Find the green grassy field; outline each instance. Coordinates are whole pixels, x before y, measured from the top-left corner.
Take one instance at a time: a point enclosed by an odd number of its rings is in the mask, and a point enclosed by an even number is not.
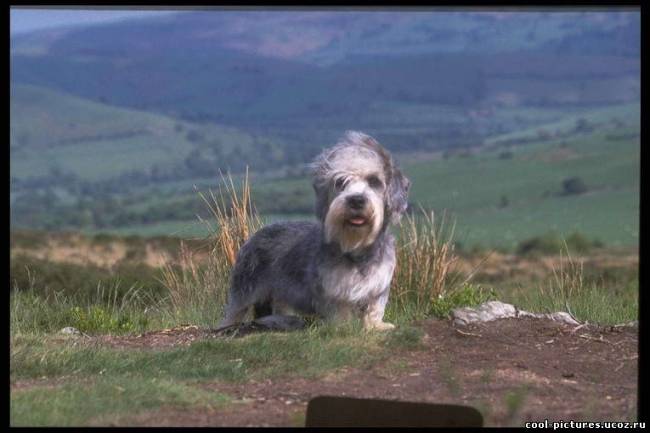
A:
[[[346,366],[360,367],[389,357],[392,352],[403,349],[411,341],[415,347],[422,335],[412,328],[403,329],[394,335],[370,334],[362,332],[357,324],[336,327],[314,327],[297,333],[276,335],[262,334],[234,340],[208,340],[169,350],[125,350],[78,345],[73,339],[62,343],[41,335],[17,334],[12,337],[12,349],[11,378],[16,381],[68,379],[64,385],[54,387],[38,386],[12,391],[11,422],[13,426],[66,426],[102,424],[126,415],[167,407],[201,409],[219,408],[233,404],[232,398],[225,394],[207,390],[200,385],[204,382],[235,382],[284,377],[319,377],[325,372]]]
[[[412,181],[410,200],[414,208],[421,206],[439,213],[445,212],[456,220],[456,239],[467,246],[478,245],[511,249],[521,240],[551,232],[564,236],[576,232],[612,246],[629,246],[638,244],[640,147],[638,135],[638,106],[623,106],[583,116],[595,125],[593,132],[574,132],[560,138],[541,140],[517,146],[501,147],[486,147],[475,153],[459,154],[413,162],[411,157],[403,169]],[[312,218],[309,212],[313,202],[311,183],[306,176],[281,179],[258,179],[252,177],[253,201],[264,216],[271,220],[287,216],[282,209],[302,209],[289,215],[290,218]],[[185,220],[119,228],[110,231],[121,233],[202,235],[206,233],[203,226],[190,218]],[[181,185],[169,193],[149,194],[145,188],[141,192],[143,199],[136,205],[163,204],[172,196],[201,201],[195,190],[184,192]],[[581,177],[588,189],[584,194],[564,195],[562,181],[572,177]],[[219,180],[200,179],[201,191],[218,190]],[[619,118],[624,124],[616,128],[603,123],[614,117]],[[576,119],[561,124],[575,125]]]
[[[503,134],[486,139],[485,143],[489,145],[511,139],[519,140],[532,138],[537,136],[540,130],[557,133],[571,133],[579,119],[583,119],[594,124],[611,122],[615,120],[625,123],[632,126],[638,126],[640,122],[639,104],[633,103],[631,104],[625,104],[594,110],[582,110],[575,113],[566,112],[561,116],[553,120],[546,122],[542,122],[542,125],[530,128],[524,128],[511,133]],[[536,117],[545,112],[534,113]]]
[[[414,202],[439,211],[447,209],[457,218],[459,239],[471,243],[509,247],[523,238],[550,231],[565,234],[576,230],[591,238],[595,238],[612,245],[633,245],[638,243],[639,181],[640,148],[638,138],[631,137],[623,140],[611,140],[605,131],[564,140],[556,140],[509,149],[511,157],[504,159],[500,156],[504,149],[492,150],[467,157],[457,157],[406,166],[405,171],[413,179],[412,196]],[[562,195],[562,181],[571,177],[581,177],[589,189],[585,194]],[[620,134],[632,133],[638,129],[623,129]],[[502,197],[507,201],[507,205],[501,205]]]
[[[416,153],[397,154],[413,184],[410,200],[414,208],[421,206],[439,213],[446,212],[457,221],[457,239],[466,246],[478,245],[511,249],[521,240],[551,232],[565,235],[574,231],[616,247],[638,244],[639,174],[639,104],[612,105],[604,108],[499,108],[471,120],[472,128],[489,136],[472,151],[451,148],[446,152],[430,153],[439,143],[430,133],[440,125],[465,125],[469,114],[457,107],[411,103],[377,103],[368,107],[365,121],[375,121],[378,133],[387,137],[386,145],[394,151],[410,147],[396,138],[405,134],[419,137],[428,143]],[[183,159],[197,149],[207,159],[215,142],[226,159],[212,162],[227,165],[230,160],[250,163],[253,201],[263,217],[271,221],[286,216],[293,219],[312,218],[313,192],[307,176],[284,177],[283,170],[265,172],[252,157],[266,158],[283,145],[231,128],[209,125],[198,125],[140,111],[117,108],[32,86],[12,85],[11,177],[21,180],[50,174],[54,168],[74,174],[82,181],[112,181],[134,170],[149,176],[153,167],[172,167],[180,163],[186,174],[147,183],[120,178],[121,192],[107,192],[95,188],[78,199],[80,185],[60,185],[49,191],[51,205],[31,188],[12,192],[12,221],[18,225],[25,221],[51,229],[74,217],[83,222],[67,228],[92,232],[105,231],[120,234],[202,236],[206,228],[195,219],[204,207],[194,187],[200,191],[217,190],[221,179],[200,174],[193,178]],[[562,195],[562,181],[577,176],[588,186],[586,194]],[[77,207],[80,200],[89,204],[90,208]],[[515,132],[496,133],[500,129]],[[269,146],[263,153],[257,148]]]
[[[40,87],[20,84],[11,84],[11,132],[10,142],[11,176],[20,179],[46,175],[51,169],[56,168],[72,173],[85,180],[106,180],[133,170],[149,170],[155,165],[166,169],[182,161],[194,149],[203,149],[204,155],[210,154],[208,148],[218,143],[223,160],[236,151],[248,152],[255,147],[254,141],[261,139],[274,151],[277,141],[249,134],[235,128],[211,124],[201,125],[143,111],[115,107]]]
[[[397,276],[385,319],[398,325],[398,329],[385,333],[363,331],[359,321],[333,324],[312,323],[307,329],[290,333],[260,334],[234,339],[203,339],[189,345],[158,350],[145,347],[111,347],[81,338],[61,335],[58,331],[65,326],[72,326],[89,335],[111,338],[184,325],[213,326],[221,315],[223,294],[211,292],[199,281],[191,280],[189,289],[206,293],[188,293],[180,305],[170,302],[169,294],[149,292],[136,282],[132,289],[126,291],[115,283],[102,289],[93,289],[93,279],[104,278],[103,273],[82,268],[74,269],[76,281],[65,276],[64,265],[44,262],[32,268],[24,283],[14,286],[10,296],[10,379],[12,383],[10,420],[13,426],[61,426],[102,425],[163,408],[200,411],[223,410],[243,402],[227,393],[206,388],[205,384],[240,384],[273,379],[277,380],[302,378],[316,380],[343,367],[364,368],[385,362],[388,368],[404,368],[399,357],[422,346],[424,334],[412,321],[432,317],[445,318],[452,308],[475,305],[495,297],[534,312],[569,311],[580,320],[603,324],[625,323],[638,318],[638,285],[633,282],[614,285],[582,280],[575,266],[568,266],[556,278],[513,289],[486,291],[475,285],[466,285],[448,292],[441,298],[425,296],[423,304],[401,296],[402,277]],[[61,280],[67,282],[65,292],[54,289],[48,281]],[[405,256],[415,263],[427,254],[407,252]],[[153,278],[145,273],[140,272],[140,278]]]
[[[111,338],[189,324],[212,328],[222,315],[230,267],[225,251],[236,250],[216,241],[207,263],[172,267],[162,274],[153,268],[125,269],[134,259],[108,269],[12,257],[12,288],[10,297],[11,421],[13,426],[70,425],[100,425],[168,407],[184,410],[221,410],[237,403],[229,393],[206,391],[205,383],[234,383],[289,378],[318,379],[343,367],[368,368],[381,362],[389,368],[401,368],[398,354],[420,349],[425,334],[413,321],[430,318],[446,319],[453,308],[477,305],[494,298],[516,302],[517,307],[538,312],[569,311],[579,320],[605,324],[628,322],[638,317],[638,286],[630,275],[615,284],[593,278],[583,280],[581,268],[568,265],[547,281],[513,289],[488,289],[476,284],[463,282],[464,277],[453,272],[454,257],[444,252],[450,249],[440,221],[405,219],[398,241],[399,268],[395,275],[385,319],[398,327],[388,333],[364,331],[359,320],[336,324],[313,321],[307,329],[291,333],[259,334],[237,339],[203,339],[186,346],[157,350],[143,347],[111,347],[58,333],[65,326],[72,326],[86,334]],[[218,232],[218,239],[233,239],[235,233],[240,245],[244,235],[237,224],[258,226],[251,221],[228,217],[227,232]],[[25,233],[14,238],[14,245],[41,245],[42,237]],[[145,239],[131,238],[127,242],[143,251]],[[105,245],[116,238],[95,237],[93,242]]]

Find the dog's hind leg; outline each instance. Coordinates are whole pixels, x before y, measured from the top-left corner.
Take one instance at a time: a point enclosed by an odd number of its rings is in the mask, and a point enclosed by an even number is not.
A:
[[[242,322],[250,306],[250,304],[232,301],[228,303],[225,309],[225,313],[224,317],[218,326],[218,328],[222,328],[234,325]]]
[[[254,315],[254,319],[256,319],[274,314],[274,310],[273,310],[271,302],[266,301],[268,302],[258,302],[254,304],[254,310],[253,308]]]

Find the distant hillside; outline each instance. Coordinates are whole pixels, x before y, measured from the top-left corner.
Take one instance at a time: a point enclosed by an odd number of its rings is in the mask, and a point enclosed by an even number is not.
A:
[[[362,130],[374,136],[401,158],[426,159],[436,155],[469,155],[484,144],[499,146],[530,144],[590,131],[595,121],[589,113],[600,112],[612,128],[627,127],[640,98],[640,17],[636,12],[504,13],[453,12],[269,11],[198,11],[132,21],[43,31],[11,38],[11,138],[11,221],[27,227],[103,229],[175,221],[194,217],[201,209],[192,185],[214,185],[219,170],[241,174],[248,165],[260,188],[255,194],[263,212],[301,214],[311,210],[311,190],[298,185],[305,163],[349,129]]]
[[[154,50],[194,47],[201,49],[232,49],[255,55],[304,61],[320,65],[333,64],[352,57],[371,55],[442,53],[487,53],[542,50],[551,53],[578,54],[603,54],[621,56],[638,56],[640,51],[640,13],[629,10],[570,12],[562,10],[545,12],[410,11],[404,10],[351,11],[347,10],[313,11],[230,11],[222,10],[186,12],[155,18],[133,20],[78,29],[44,31],[37,35],[24,35],[12,41],[13,54],[43,52],[60,55],[119,56],[127,52],[150,53]]]
[[[440,213],[445,209],[458,219],[456,238],[466,245],[480,244],[513,247],[521,240],[551,230],[566,234],[576,231],[610,244],[632,245],[638,242],[639,140],[639,103],[619,106],[562,116],[537,127],[495,136],[479,149],[450,149],[444,152],[398,155],[404,172],[414,181],[410,199],[414,209],[421,205]],[[220,180],[216,175],[175,181],[171,180],[147,184],[136,181],[125,191],[112,192],[99,189],[81,195],[81,200],[66,202],[56,188],[32,188],[20,193],[12,203],[12,224],[23,227],[60,228],[118,231],[123,233],[162,234],[180,233],[190,236],[205,232],[195,215],[210,219],[209,211],[192,186],[203,192],[217,191]],[[313,210],[313,192],[308,177],[298,174],[281,178],[268,178],[253,165],[251,175],[254,205],[263,215],[273,218],[310,218]],[[571,195],[564,192],[563,181],[578,176],[586,185],[587,191]],[[387,139],[384,144],[393,150],[395,143]]]
[[[51,88],[99,102],[160,113],[192,121],[224,123],[261,131],[267,128],[288,138],[296,133],[294,122],[313,123],[339,131],[352,119],[359,129],[371,127],[361,122],[368,105],[380,102],[442,104],[466,108],[499,104],[547,106],[575,106],[626,102],[639,98],[639,14],[630,13],[506,13],[286,12],[245,12],[203,11],[118,23],[12,38],[11,81]],[[303,142],[308,136],[300,133],[294,140]]]
[[[121,178],[126,184],[129,178],[156,181],[218,174],[218,169],[240,171],[248,164],[258,164],[262,167],[274,167],[292,162],[286,146],[279,141],[247,133],[234,128],[215,125],[200,125],[150,113],[113,107],[34,86],[13,84],[11,88],[10,119],[11,176],[15,186],[29,184],[30,180],[37,183],[58,182],[61,175],[74,176],[80,181],[95,181]]]

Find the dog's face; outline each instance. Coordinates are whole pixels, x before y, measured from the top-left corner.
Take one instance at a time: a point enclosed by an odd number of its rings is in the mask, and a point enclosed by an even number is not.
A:
[[[325,151],[314,161],[314,187],[316,194],[316,213],[323,223],[326,242],[338,242],[342,251],[348,252],[371,245],[386,225],[386,221],[397,223],[407,207],[407,198],[410,182],[399,170],[388,152],[377,142],[367,135],[356,132],[348,132],[342,141],[332,148]]]

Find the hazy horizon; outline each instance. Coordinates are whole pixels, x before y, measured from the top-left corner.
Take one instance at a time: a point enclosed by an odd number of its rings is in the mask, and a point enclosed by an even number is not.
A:
[[[37,9],[29,8],[22,8],[10,7],[10,35],[12,36],[40,30],[87,24],[89,25],[113,22],[136,18],[144,18],[159,15],[183,12],[179,10],[129,10],[83,9],[42,8]]]

